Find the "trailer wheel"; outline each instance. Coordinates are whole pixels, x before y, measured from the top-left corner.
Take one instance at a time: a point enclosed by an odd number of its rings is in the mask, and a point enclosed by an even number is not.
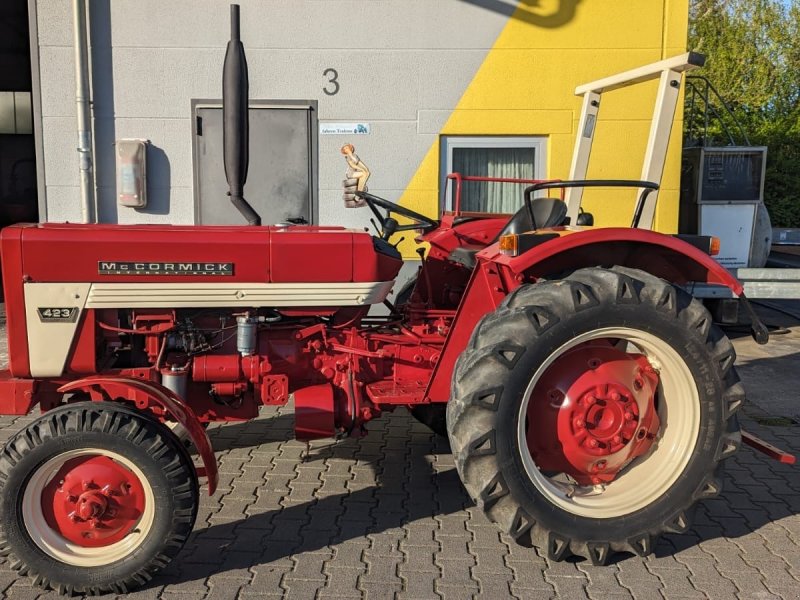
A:
[[[696,501],[717,495],[721,488],[721,461],[736,451],[741,439],[735,414],[745,398],[734,367],[735,351],[700,302],[673,285],[638,270],[616,267],[582,269],[561,280],[522,286],[510,294],[500,307],[481,320],[455,367],[452,396],[447,409],[448,430],[458,472],[468,492],[492,521],[523,545],[536,545],[551,559],[559,560],[575,554],[601,566],[617,551],[649,555],[659,534],[687,530]]]
[[[29,575],[37,585],[67,594],[124,593],[147,582],[180,551],[193,527],[198,507],[198,482],[191,459],[181,442],[160,422],[125,405],[85,402],[61,407],[43,414],[8,441],[0,456],[0,552],[21,575]]]

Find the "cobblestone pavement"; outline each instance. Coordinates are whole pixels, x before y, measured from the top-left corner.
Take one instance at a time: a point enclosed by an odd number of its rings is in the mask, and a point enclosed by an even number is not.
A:
[[[367,438],[312,443],[310,448],[292,439],[292,410],[264,410],[259,420],[211,428],[211,435],[220,465],[220,488],[212,498],[203,495],[195,532],[177,560],[144,589],[125,597],[138,599],[331,598],[533,598],[653,599],[658,598],[800,598],[800,476],[797,469],[773,462],[745,447],[728,464],[723,495],[702,504],[689,534],[664,536],[650,558],[623,557],[608,567],[594,567],[584,562],[551,562],[532,549],[521,548],[497,530],[468,499],[461,486],[446,443],[401,411],[370,424]],[[747,338],[737,338],[738,364],[751,398],[742,418],[742,426],[771,442],[800,454],[800,426],[773,417],[800,417],[794,401],[800,380],[800,330],[798,326],[766,348],[757,347]],[[57,598],[14,576],[7,566],[0,566],[0,588],[9,599]],[[33,417],[0,418],[0,442]]]

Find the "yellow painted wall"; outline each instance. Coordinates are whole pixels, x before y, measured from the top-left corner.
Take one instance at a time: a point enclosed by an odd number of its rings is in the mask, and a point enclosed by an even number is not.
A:
[[[689,0],[579,0],[572,20],[554,27],[542,26],[562,3],[576,0],[522,0],[441,131],[441,135],[518,135],[547,137],[547,177],[567,179],[582,100],[574,95],[575,86],[685,52]],[[639,179],[658,83],[654,81],[604,94],[587,177]],[[681,155],[682,105],[679,101],[659,198],[655,226],[656,230],[675,233],[678,219],[678,193]],[[438,139],[430,148],[399,202],[427,214],[435,214],[439,196],[439,143]],[[625,226],[630,223],[636,191],[586,190],[582,207],[595,215],[595,226]],[[413,256],[411,243],[404,244],[404,255]]]

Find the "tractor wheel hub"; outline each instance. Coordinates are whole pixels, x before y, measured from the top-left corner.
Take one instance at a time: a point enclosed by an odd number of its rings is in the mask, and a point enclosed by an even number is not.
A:
[[[600,456],[609,455],[619,451],[634,437],[639,423],[639,410],[635,400],[628,389],[618,384],[610,384],[606,386],[598,386],[594,389],[583,394],[568,412],[573,424],[570,434],[576,443],[592,455]]]
[[[113,544],[121,540],[135,529],[144,510],[144,489],[137,476],[124,466],[105,456],[91,454],[66,461],[43,489],[41,499],[44,518],[49,526],[69,542],[86,547],[99,547]]]
[[[636,457],[646,453],[656,439],[660,425],[655,406],[655,395],[659,380],[658,375],[643,354],[625,352],[614,345],[615,340],[595,340],[575,347],[557,358],[542,376],[535,388],[528,406],[528,447],[539,470],[567,474],[581,485],[598,485],[612,481],[622,469]]]

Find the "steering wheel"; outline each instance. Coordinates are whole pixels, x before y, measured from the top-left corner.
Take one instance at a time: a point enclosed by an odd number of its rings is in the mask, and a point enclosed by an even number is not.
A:
[[[364,200],[367,204],[377,219],[381,226],[382,231],[381,238],[387,240],[396,232],[422,229],[424,232],[439,226],[439,222],[426,216],[387,200],[363,191],[356,191],[355,195]],[[413,221],[413,223],[405,225],[399,225],[397,221],[391,217],[391,213],[395,213]],[[385,209],[387,213],[385,217],[378,209],[378,207]]]

